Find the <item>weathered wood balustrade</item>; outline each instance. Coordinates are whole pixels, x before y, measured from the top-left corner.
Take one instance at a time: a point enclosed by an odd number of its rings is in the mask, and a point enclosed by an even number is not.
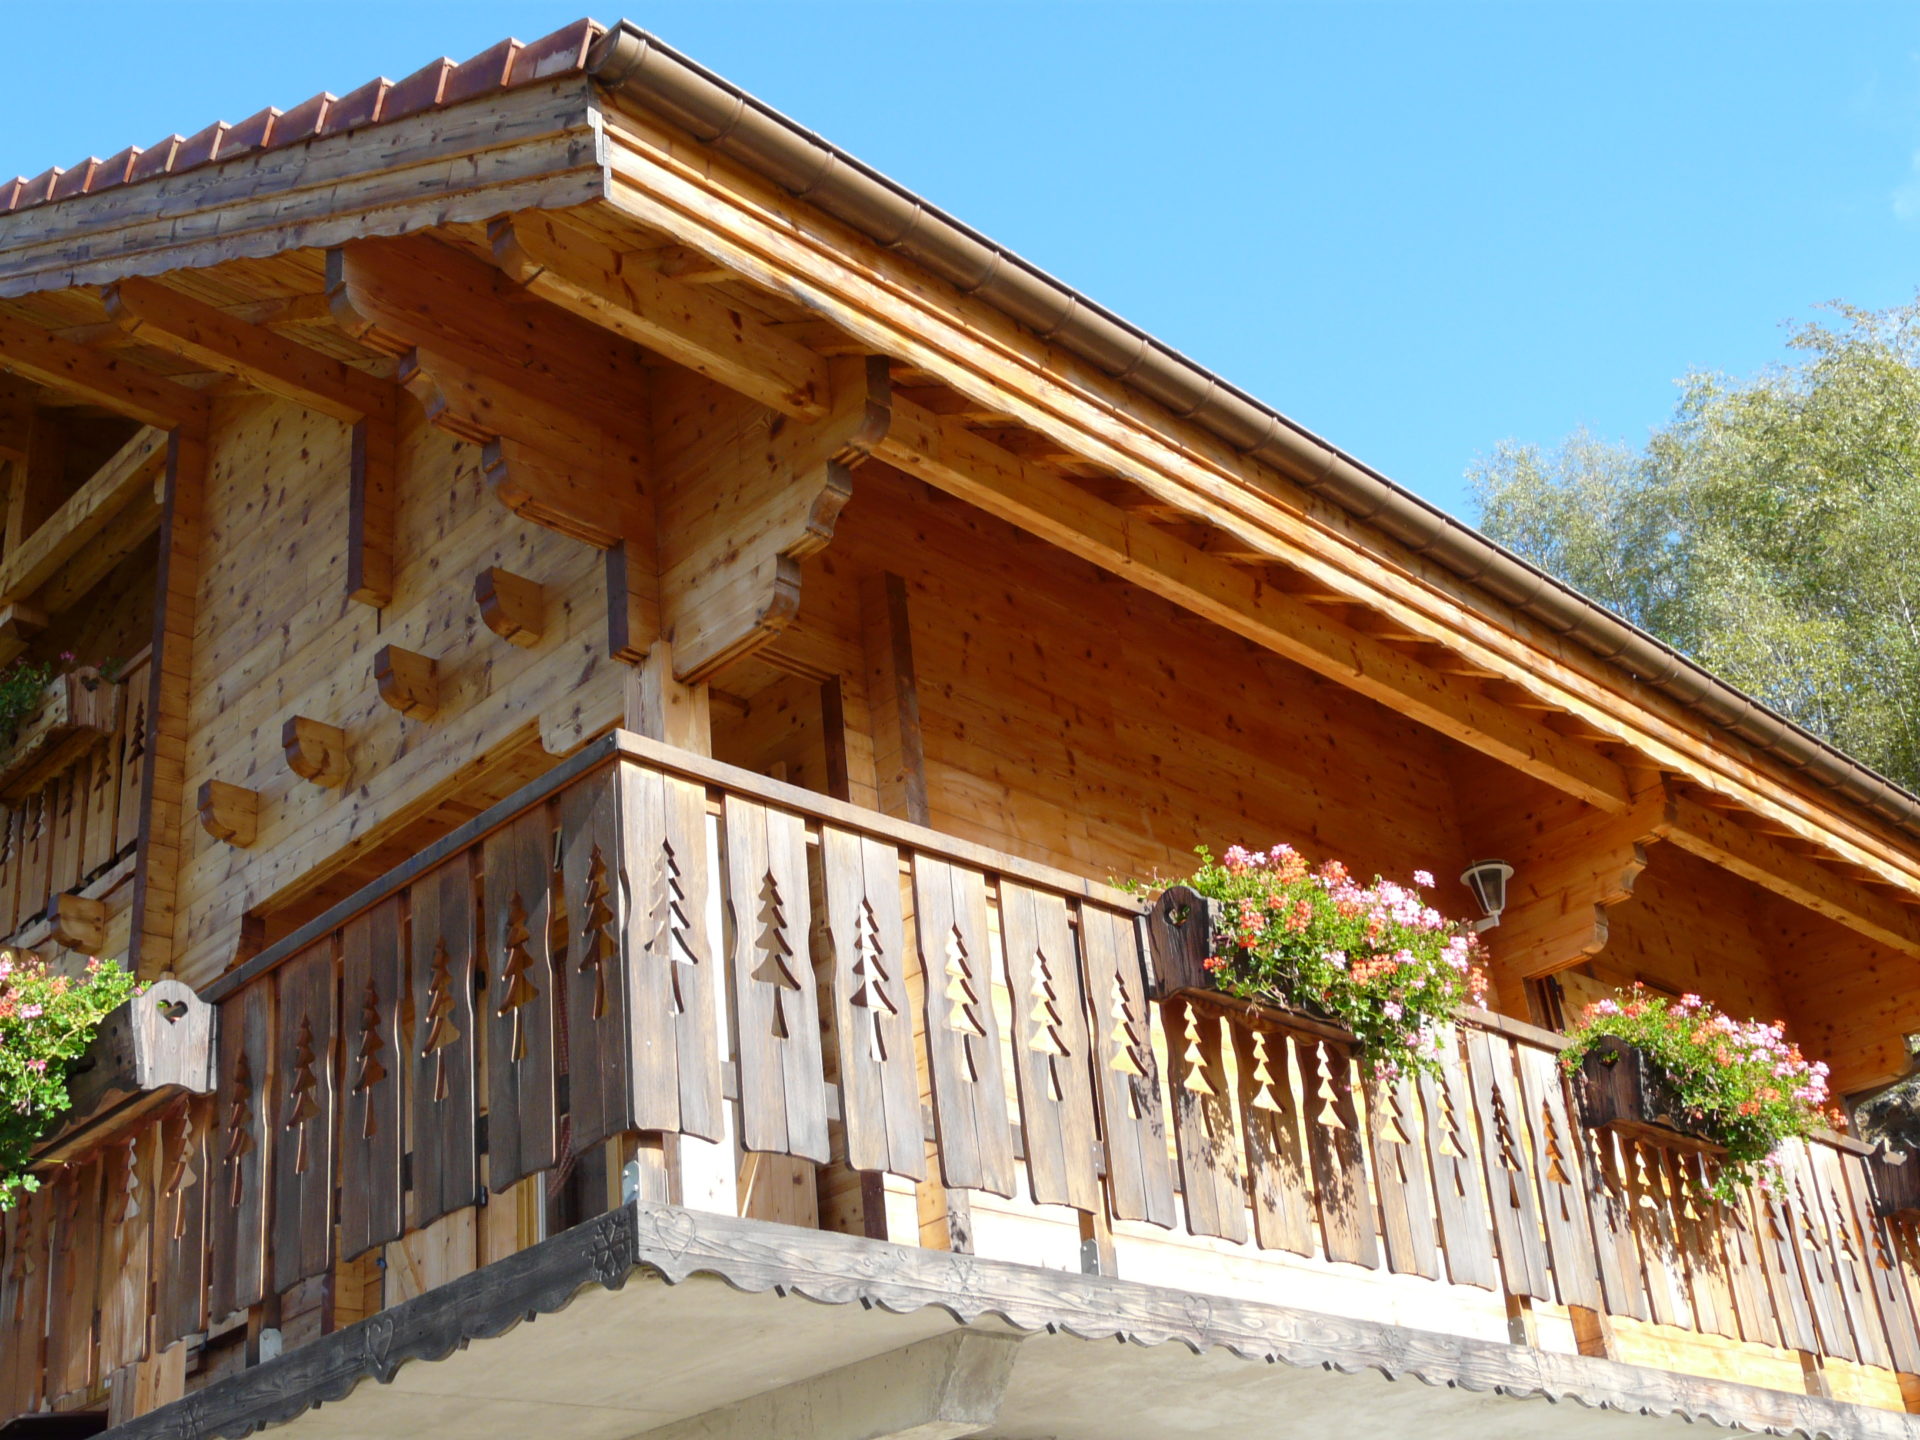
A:
[[[510,1191],[550,1197],[594,1155],[654,1199],[681,1199],[670,1170],[675,1134],[814,1163],[831,1175],[887,1173],[934,1212],[972,1191],[1059,1221],[1081,1211],[1090,1265],[1129,1263],[1111,1237],[1163,1226],[1169,1242],[1290,1253],[1335,1275],[1367,1270],[1480,1292],[1515,1315],[1559,1305],[1603,1333],[1608,1315],[1911,1375],[1919,1373],[1920,1225],[1878,1218],[1862,1147],[1838,1138],[1794,1150],[1784,1188],[1729,1207],[1707,1196],[1713,1158],[1586,1127],[1556,1064],[1557,1036],[1488,1014],[1470,1018],[1440,1077],[1365,1084],[1336,1031],[1237,1014],[1180,993],[1152,1003],[1145,908],[1125,894],[624,734],[611,736],[218,981],[217,1091],[181,1100],[50,1174],[47,1188],[6,1216],[0,1272],[0,1416],[51,1404],[145,1408],[181,1386],[183,1339],[246,1329],[246,1364],[304,1287],[375,1274],[363,1311],[404,1298],[367,1260]]]

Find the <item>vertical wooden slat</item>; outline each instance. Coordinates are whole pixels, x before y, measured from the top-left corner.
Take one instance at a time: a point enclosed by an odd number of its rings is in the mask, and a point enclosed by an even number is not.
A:
[[[742,1146],[748,1151],[790,1155],[822,1162],[829,1158],[817,992],[810,961],[810,898],[802,821],[790,813],[729,795],[723,805],[733,948],[731,962],[740,1086]]]
[[[1788,1348],[1814,1353],[1820,1347],[1814,1314],[1814,1302],[1796,1258],[1797,1239],[1794,1219],[1783,1184],[1767,1191],[1756,1191],[1750,1196],[1755,1216],[1755,1231],[1772,1300],[1772,1312],[1781,1331],[1781,1343]]]
[[[1177,1216],[1156,1056],[1153,1044],[1139,919],[1084,901],[1078,906],[1083,985],[1089,1016],[1101,1132],[1106,1154],[1108,1199],[1113,1218],[1172,1227]]]
[[[413,884],[408,893],[412,1029],[409,1044],[414,1226],[421,1229],[454,1211],[477,1203],[481,1194],[476,1137],[476,1021],[474,997],[477,944],[472,851],[448,861]]]
[[[1875,1215],[1865,1159],[1854,1154],[1835,1154],[1845,1191],[1846,1204],[1857,1232],[1863,1237],[1864,1260],[1888,1345],[1888,1354],[1892,1369],[1909,1374],[1920,1373],[1920,1326],[1916,1325],[1914,1305],[1900,1274],[1899,1261],[1888,1222]]]
[[[26,806],[22,803],[10,806],[0,813],[0,935],[11,935],[19,928],[20,880],[24,849]]]
[[[95,1377],[100,1234],[102,1219],[102,1158],[96,1153],[64,1168],[51,1187],[52,1231],[49,1268],[47,1393],[52,1399],[84,1390]]]
[[[164,1121],[156,1119],[133,1131],[124,1143],[112,1146],[105,1151],[103,1247],[99,1337],[101,1374],[146,1358],[154,1232],[155,1175],[158,1169]]]
[[[1417,1091],[1412,1081],[1402,1078],[1372,1080],[1366,1087],[1368,1140],[1389,1268],[1395,1272],[1418,1274],[1434,1280],[1440,1277],[1435,1219],[1420,1133]]]
[[[223,1097],[204,1097],[178,1103],[159,1121],[159,1148],[152,1227],[155,1280],[152,1344],[159,1351],[186,1335],[204,1330],[208,1322],[209,1245],[208,1238],[209,1204],[220,1178],[209,1143],[218,1116],[223,1114]],[[222,1015],[223,1024],[239,1022],[230,1001]]]
[[[91,875],[109,865],[115,857],[115,801],[119,776],[120,738],[117,733],[108,735],[92,752],[85,788],[84,841],[81,869],[83,875]],[[115,685],[119,701],[125,701],[124,686]]]
[[[336,1117],[339,1055],[337,940],[329,935],[275,971],[277,1020],[272,1121],[276,1129],[272,1168],[272,1289],[282,1292],[331,1268],[333,1255]]]
[[[1499,1280],[1481,1175],[1476,1163],[1470,1089],[1462,1071],[1458,1050],[1450,1046],[1442,1057],[1440,1076],[1422,1075],[1419,1082],[1427,1150],[1434,1181],[1434,1199],[1443,1251],[1451,1283],[1493,1289]]]
[[[925,987],[926,1029],[942,1177],[947,1187],[981,1189],[1011,1198],[1015,1183],[1012,1130],[1007,1111],[998,1024],[991,1001],[992,970],[983,874],[930,856],[914,856],[915,922]]]
[[[1840,1166],[1840,1156],[1831,1146],[1812,1142],[1805,1147],[1811,1188],[1820,1205],[1832,1248],[1836,1278],[1855,1353],[1861,1363],[1885,1368],[1890,1362],[1885,1332],[1881,1323],[1870,1270],[1871,1261],[1867,1236],[1856,1223]]]
[[[1169,1039],[1169,1079],[1187,1227],[1190,1233],[1244,1242],[1247,1234],[1244,1197],[1228,1081],[1222,1058],[1221,1019],[1181,999],[1172,999],[1162,1003]]]
[[[1663,1157],[1672,1214],[1677,1221],[1693,1310],[1693,1323],[1696,1330],[1738,1340],[1739,1335],[1725,1259],[1712,1214],[1714,1207],[1706,1193],[1696,1155],[1669,1150]]]
[[[832,952],[835,1031],[849,1166],[858,1171],[886,1171],[920,1181],[927,1175],[914,1047],[912,1006],[905,981],[906,953],[898,852],[888,844],[825,825],[820,840],[826,932]]]
[[[1509,1293],[1546,1300],[1552,1297],[1537,1201],[1525,1147],[1525,1114],[1514,1083],[1512,1041],[1475,1028],[1466,1034],[1468,1067],[1481,1134],[1481,1152],[1503,1281]]]
[[[1849,1324],[1834,1256],[1804,1143],[1788,1145],[1783,1166],[1793,1256],[1804,1279],[1821,1353],[1848,1359],[1858,1359]]]
[[[83,756],[52,781],[50,808],[53,816],[49,888],[50,895],[76,889],[81,882],[85,801],[90,765],[89,757]]]
[[[551,1168],[558,1160],[555,986],[551,950],[552,828],[544,805],[523,815],[484,840],[482,859],[487,972],[488,1186],[497,1195],[528,1175]]]
[[[209,1320],[217,1320],[258,1302],[266,1292],[265,1259],[267,1244],[267,1172],[275,1135],[269,1112],[273,1097],[273,978],[264,976],[222,1002],[218,1035],[217,1113],[208,1145],[216,1179],[207,1206],[211,1255]]]
[[[1035,1204],[1065,1204],[1090,1213],[1101,1208],[1102,1192],[1094,1161],[1095,1128],[1089,1037],[1074,940],[1065,899],[1003,878],[999,883],[999,914],[1011,1002],[1011,1036],[1029,1182]]]
[[[0,1414],[10,1416],[38,1409],[44,1392],[48,1290],[48,1218],[51,1192],[44,1188],[4,1213],[6,1249],[0,1276]]]
[[[1620,1139],[1610,1130],[1590,1128],[1579,1126],[1589,1216],[1592,1222],[1596,1264],[1604,1306],[1609,1314],[1644,1320],[1649,1318],[1647,1294],[1633,1221],[1633,1202],[1623,1178]]]
[[[22,924],[45,911],[48,905],[53,822],[50,791],[43,787],[24,801],[25,821],[19,876],[19,908],[18,923]]]
[[[150,656],[145,656],[128,666],[124,681],[120,729],[115,741],[117,748],[114,848],[116,856],[137,842],[140,826],[140,795],[147,751],[151,742],[148,711],[150,696]]]
[[[1692,1325],[1692,1311],[1676,1217],[1671,1212],[1665,1188],[1660,1149],[1644,1142],[1621,1140],[1623,1164],[1622,1175],[1630,1201],[1632,1224],[1642,1262],[1650,1315],[1655,1323],[1685,1327]]]
[[[1303,1148],[1292,1073],[1292,1046],[1283,1032],[1236,1023],[1228,1027],[1235,1048],[1240,1127],[1245,1142],[1247,1191],[1252,1206],[1254,1235],[1258,1246],[1310,1257],[1315,1251],[1311,1187]]]
[[[1365,1172],[1360,1122],[1352,1088],[1353,1055],[1347,1046],[1300,1036],[1294,1038],[1303,1080],[1302,1111],[1308,1155],[1314,1178],[1314,1196],[1327,1258],[1370,1267],[1379,1266],[1378,1246]]]
[[[719,977],[714,937],[710,936],[707,909],[710,885],[704,787],[632,764],[621,765],[623,847],[636,898],[629,911],[629,953],[636,957],[632,979],[632,1077],[636,1123],[642,1130],[677,1131],[716,1141],[727,1135],[716,1020]]]
[[[1714,1204],[1713,1219],[1727,1267],[1734,1313],[1739,1335],[1746,1341],[1775,1346],[1781,1345],[1781,1332],[1769,1294],[1759,1238],[1755,1228],[1755,1213],[1749,1196],[1742,1195],[1736,1202]],[[1718,1176],[1715,1162],[1702,1160],[1702,1182],[1710,1188]]]
[[[401,896],[389,897],[346,923],[342,930],[341,1035],[342,1084],[340,1146],[340,1246],[342,1259],[350,1260],[398,1237],[403,1231],[404,1061],[400,1026],[405,970],[401,952]]]
[[[1572,1129],[1555,1054],[1529,1045],[1518,1045],[1515,1052],[1520,1074],[1520,1089],[1532,1142],[1533,1169],[1537,1180],[1550,1263],[1561,1303],[1592,1309],[1601,1309],[1603,1302],[1587,1201],[1589,1189],[1577,1136]]]
[[[631,1027],[626,910],[629,882],[621,845],[617,767],[606,768],[577,782],[562,795],[560,806],[561,866],[568,930],[566,977],[569,1066],[569,1109],[574,1150],[581,1153],[615,1135],[636,1128],[631,1073]]]

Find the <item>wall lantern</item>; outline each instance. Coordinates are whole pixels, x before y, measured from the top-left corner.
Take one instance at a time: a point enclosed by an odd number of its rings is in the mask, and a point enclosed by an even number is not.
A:
[[[1468,867],[1459,878],[1468,886],[1484,913],[1485,918],[1474,923],[1474,929],[1480,933],[1497,926],[1506,904],[1508,881],[1514,873],[1514,867],[1501,860],[1494,859],[1476,862]]]

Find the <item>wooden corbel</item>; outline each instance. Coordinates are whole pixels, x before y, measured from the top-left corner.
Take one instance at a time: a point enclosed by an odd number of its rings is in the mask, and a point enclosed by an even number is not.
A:
[[[892,420],[888,368],[884,357],[844,357],[828,362],[833,396],[826,418],[813,424],[791,419],[687,375],[658,396],[655,487],[658,514],[660,631],[672,642],[678,679],[693,683],[767,644],[793,620],[800,599],[800,561],[825,546],[852,491],[851,468],[885,438]]]
[[[46,912],[51,938],[63,947],[91,956],[101,955],[106,947],[107,907],[105,901],[72,894],[61,894],[53,897]]]
[[[419,720],[431,719],[439,709],[439,692],[437,662],[431,657],[388,644],[376,651],[373,671],[381,700],[403,715]]]
[[[476,577],[474,593],[483,621],[492,632],[516,646],[531,648],[543,639],[547,604],[545,587],[539,582],[497,567],[487,567]]]
[[[210,836],[238,848],[252,846],[257,836],[259,798],[258,791],[217,780],[206,780],[200,787],[197,799],[198,820]]]
[[[284,723],[281,737],[288,767],[298,776],[326,788],[338,788],[347,784],[350,768],[346,734],[342,729],[304,716],[293,716]]]

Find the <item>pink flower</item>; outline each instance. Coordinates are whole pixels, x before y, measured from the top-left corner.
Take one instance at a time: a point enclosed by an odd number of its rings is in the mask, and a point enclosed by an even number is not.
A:
[[[1426,870],[1417,870],[1413,872],[1414,884],[1422,888],[1432,888],[1436,883],[1433,874]]]
[[[21,1019],[28,1020],[38,1018],[43,1012],[42,1006],[35,1004],[28,1004],[20,1007],[19,1014]]]

